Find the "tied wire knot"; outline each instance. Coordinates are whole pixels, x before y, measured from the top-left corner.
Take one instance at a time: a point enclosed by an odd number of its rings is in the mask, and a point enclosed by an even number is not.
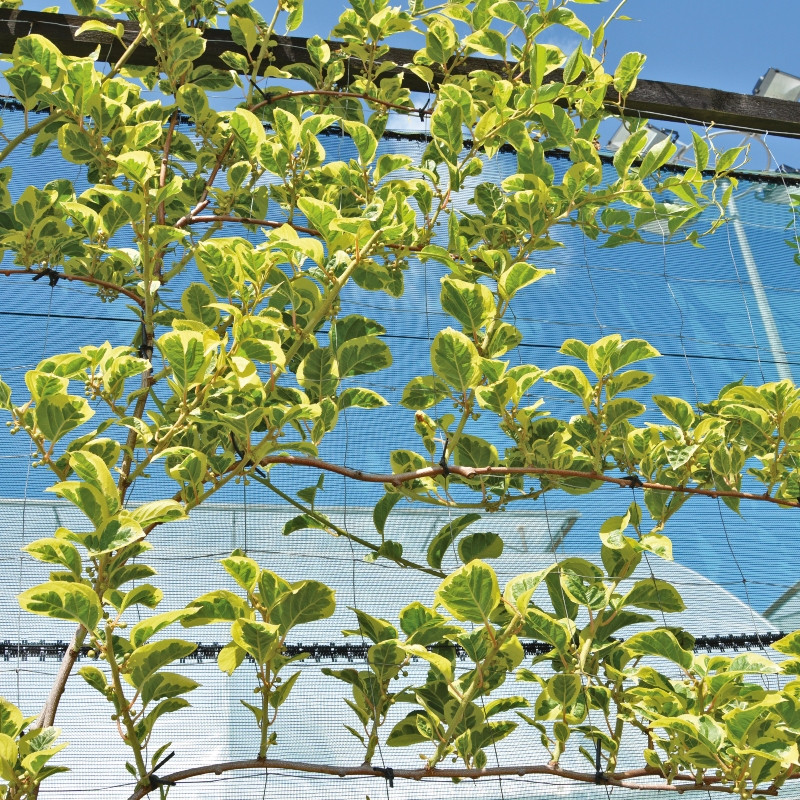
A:
[[[371,766],[372,770],[376,773],[384,777],[388,782],[389,788],[393,788],[394,776],[394,772],[393,768],[389,767],[385,767]]]
[[[48,267],[36,273],[32,279],[34,282],[38,281],[44,277],[48,278],[49,287],[54,287],[57,285],[59,278],[63,276],[55,270]]]
[[[438,463],[442,470],[443,477],[447,477],[450,473],[450,470],[448,464],[448,453],[449,437],[445,437],[443,444],[443,450],[442,455]]]
[[[160,778],[155,774],[158,770],[166,764],[170,759],[174,757],[175,753],[174,750],[156,764],[148,774],[144,777],[149,781],[150,786],[154,787],[167,786],[175,786],[176,782],[171,780]]]
[[[429,95],[424,105],[420,108],[416,110],[419,115],[420,121],[423,124],[425,120],[425,116],[430,113],[428,109],[431,99]]]
[[[596,748],[595,755],[595,783],[599,785],[606,782],[606,778],[602,769],[601,758],[601,740],[598,738],[595,743]]]

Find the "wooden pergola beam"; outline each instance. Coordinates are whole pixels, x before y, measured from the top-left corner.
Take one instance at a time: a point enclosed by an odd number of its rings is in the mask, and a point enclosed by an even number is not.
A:
[[[640,80],[625,104],[625,113],[658,120],[694,122],[749,132],[768,132],[776,135],[800,137],[800,103],[665,82]],[[114,62],[137,34],[138,28],[134,22],[123,22],[125,32],[122,43],[108,34],[91,30],[76,37],[77,30],[88,18],[67,14],[5,9],[0,9],[0,53],[11,53],[17,39],[35,33],[49,39],[66,55],[87,56],[99,48],[99,61]],[[226,50],[244,54],[244,49],[232,41],[229,31],[211,30],[205,33],[206,50],[196,63],[228,70],[221,56]],[[310,63],[305,39],[300,37],[276,36],[277,44],[271,64],[280,68],[293,63]],[[425,82],[401,66],[412,61],[414,50],[393,47],[385,59],[399,65],[393,72],[403,74],[405,86],[413,91],[426,92],[429,88]],[[498,71],[499,61],[483,58],[471,58],[456,71],[463,74],[476,70]],[[155,64],[155,50],[147,44],[138,48],[128,63],[134,66],[151,66]],[[610,111],[619,111],[613,89],[606,100]],[[329,42],[335,50],[338,43]]]

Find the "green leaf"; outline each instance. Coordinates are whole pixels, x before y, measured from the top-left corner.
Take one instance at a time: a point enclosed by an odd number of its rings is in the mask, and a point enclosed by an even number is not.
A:
[[[681,648],[673,633],[664,629],[657,629],[652,631],[648,631],[635,634],[625,641],[624,646],[629,652],[635,655],[650,655],[665,658],[672,661],[689,671],[694,661],[693,654]]]
[[[563,390],[571,393],[579,397],[583,401],[584,405],[588,405],[591,401],[592,393],[592,387],[586,375],[579,368],[569,365],[563,365],[565,366],[555,367],[544,373],[544,380],[554,385]]]
[[[255,585],[260,573],[259,565],[251,558],[244,556],[232,556],[221,560],[220,562],[227,572],[232,576],[239,586],[247,592],[251,591]]]
[[[382,154],[378,159],[373,174],[373,180],[378,183],[389,174],[399,169],[404,169],[408,167],[413,163],[413,159],[408,155]]]
[[[109,571],[109,586],[111,590],[115,590],[126,583],[150,578],[157,574],[154,568],[148,564],[140,563],[126,563],[122,562]],[[139,553],[134,553],[133,556],[137,555]]]
[[[146,528],[155,525],[179,520],[183,520],[188,518],[182,505],[176,501],[172,500],[160,500],[142,504],[130,511],[130,517],[138,523],[142,528]]]
[[[573,705],[582,690],[582,685],[580,676],[575,674],[556,674],[546,681],[546,690],[550,698],[560,705],[562,708],[566,709]]]
[[[368,126],[360,122],[349,120],[345,120],[342,124],[346,132],[349,134],[355,145],[359,155],[359,162],[361,166],[365,166],[373,160],[377,147],[378,143],[374,133]]]
[[[683,430],[687,430],[694,424],[695,418],[694,412],[690,404],[681,398],[658,395],[653,395],[653,399],[666,417],[676,424]]]
[[[453,165],[457,164],[459,155],[463,147],[462,120],[462,113],[460,105],[451,100],[441,100],[436,106],[430,120],[430,130],[434,141],[445,162]]]
[[[170,611],[147,618],[136,623],[131,630],[130,635],[130,640],[131,644],[134,648],[138,648],[144,644],[158,632],[177,621],[185,618],[194,612],[196,608],[192,606],[187,608]]]
[[[765,656],[748,652],[736,656],[730,663],[726,671],[730,673],[759,674],[775,674],[781,671],[780,666]]]
[[[569,598],[580,605],[584,605],[593,610],[600,610],[607,605],[607,589],[597,575],[583,570],[576,572],[562,563],[560,582],[563,590]],[[571,562],[578,562],[582,559],[570,559]]]
[[[184,291],[181,298],[181,306],[188,319],[198,321],[209,327],[213,327],[217,325],[220,319],[220,311],[212,305],[217,302],[217,296],[204,284],[193,281]]]
[[[336,355],[326,348],[318,348],[310,351],[300,364],[297,371],[297,379],[301,386],[313,394],[314,398],[319,398],[333,395],[339,384],[339,371]]]
[[[246,652],[252,656],[259,665],[268,663],[280,652],[281,644],[281,639],[278,625],[244,619],[239,619],[231,626],[231,634],[235,643]]]
[[[387,620],[375,617],[357,608],[349,607],[356,615],[359,623],[359,630],[355,632],[348,631],[347,634],[357,633],[366,637],[374,643],[378,643],[387,640],[396,639],[398,634],[397,629],[390,623]]]
[[[433,538],[428,548],[427,555],[428,564],[435,569],[441,569],[442,560],[445,554],[458,535],[471,524],[481,518],[480,514],[470,513],[452,519],[445,525],[439,531]]]
[[[672,547],[672,543],[669,538],[661,534],[648,533],[641,537],[639,543],[642,548],[651,552],[666,560],[673,560]]]
[[[384,407],[389,405],[388,401],[376,392],[371,390],[359,387],[351,387],[342,391],[337,400],[337,406],[341,411],[347,408],[356,407],[368,409]]]
[[[262,143],[266,142],[266,136],[263,125],[259,119],[250,111],[244,108],[237,108],[230,117],[230,125],[238,141],[242,144],[244,152],[251,154],[257,153]],[[282,119],[291,115],[281,109],[275,109],[276,128],[278,126],[279,113]],[[297,141],[290,147],[286,145],[287,149],[294,150]],[[298,130],[298,140],[299,138],[299,125],[295,120]]]
[[[70,570],[76,577],[80,577],[82,570],[82,563],[80,555],[75,547],[68,542],[61,539],[51,538],[35,540],[21,549],[41,562],[59,564]]]
[[[635,87],[638,76],[642,69],[646,60],[646,56],[641,53],[635,52],[629,52],[623,55],[614,73],[614,87],[624,99]]]
[[[431,363],[437,376],[455,388],[459,393],[464,394],[470,389],[478,385],[481,379],[480,357],[474,343],[466,336],[460,332],[448,327],[438,333],[434,339],[431,349]]]
[[[511,324],[503,322],[499,322],[491,327],[491,335],[485,349],[486,354],[492,358],[497,358],[516,348],[523,341],[523,334],[517,327]],[[486,378],[491,378],[488,374]]]
[[[373,521],[376,529],[383,539],[385,528],[385,524],[389,514],[396,504],[402,499],[402,495],[398,493],[385,493],[375,506],[373,513]]]
[[[789,655],[800,657],[800,631],[795,631],[783,637],[772,644],[771,647],[780,652]]]
[[[466,334],[472,334],[489,323],[494,318],[496,311],[493,293],[486,286],[476,283],[472,283],[444,276],[441,280],[441,305],[443,310],[459,321],[462,325]]]
[[[677,150],[676,145],[672,142],[670,138],[667,138],[650,148],[645,155],[639,168],[638,173],[639,179],[643,179],[658,169],[669,161]]]
[[[454,674],[453,663],[451,660],[440,654],[430,650],[423,646],[418,644],[406,644],[403,649],[414,658],[421,658],[429,663],[441,675],[442,679],[448,683],[452,682]]]
[[[143,707],[155,700],[176,697],[194,690],[201,685],[188,677],[177,673],[162,671],[154,674],[145,680],[141,687],[141,701]]]
[[[13,739],[18,735],[24,724],[24,719],[21,711],[13,704],[4,698],[0,698],[0,733]]]
[[[607,402],[603,409],[603,416],[606,425],[609,429],[618,424],[644,413],[646,409],[644,405],[635,400],[628,398],[617,398]]]
[[[436,602],[445,607],[457,620],[489,624],[489,617],[500,602],[500,594],[496,574],[490,566],[479,560],[475,560],[461,567],[446,578],[440,585],[436,592]]]
[[[102,617],[102,607],[96,593],[88,586],[78,583],[58,581],[51,581],[31,588],[18,595],[19,604],[24,610],[37,614],[79,623],[89,631],[93,631]]]
[[[643,387],[649,384],[653,378],[652,374],[637,370],[629,370],[613,377],[606,382],[606,395],[609,400],[623,392],[629,391]]]
[[[178,639],[165,639],[140,646],[133,651],[129,657],[127,666],[129,679],[134,687],[140,688],[146,679],[168,664],[190,655],[197,647],[196,643]]]
[[[145,537],[144,529],[129,515],[123,513],[109,520],[94,532],[84,534],[81,538],[81,542],[93,556],[101,555],[121,548]],[[118,497],[115,489],[114,500]]]
[[[12,409],[11,398],[11,390],[7,383],[0,380],[0,408],[7,410]]]
[[[519,290],[536,282],[547,275],[555,274],[555,269],[539,269],[525,262],[516,262],[503,272],[498,281],[498,291],[503,299],[510,300]]]
[[[179,386],[185,389],[202,381],[205,371],[211,362],[211,358],[206,354],[202,334],[196,331],[184,330],[175,330],[161,336],[157,341],[157,345],[164,359],[172,370],[173,375]]]
[[[44,436],[54,444],[65,435],[93,417],[95,412],[91,409],[85,398],[68,395],[52,395],[42,399],[37,405],[35,411],[36,424]]]
[[[489,532],[470,534],[461,539],[458,546],[459,556],[463,563],[468,563],[473,560],[480,559],[498,558],[502,555],[503,549],[503,539],[497,534]]]
[[[476,398],[481,408],[486,408],[498,414],[502,414],[508,403],[514,399],[518,392],[518,385],[513,379],[507,377],[486,386],[479,386],[475,388],[475,392]]]
[[[646,145],[648,138],[648,134],[647,130],[643,128],[630,135],[620,147],[614,155],[613,159],[613,163],[620,177],[624,179],[628,178],[628,172],[631,166]]]
[[[433,406],[450,396],[450,389],[446,383],[433,376],[419,376],[414,378],[405,386],[400,404],[411,410],[423,410]]]
[[[246,651],[240,647],[235,642],[231,642],[220,650],[217,660],[218,666],[221,671],[225,672],[230,676],[242,663],[246,655]]]
[[[684,611],[686,607],[677,589],[668,582],[653,578],[648,578],[636,582],[629,592],[620,601],[621,605],[632,605],[644,609],[661,611],[667,613],[675,613]]]
[[[565,653],[571,637],[569,630],[566,626],[538,608],[532,607],[525,611],[524,618],[523,635],[527,637],[548,643],[561,653]]]
[[[311,226],[316,230],[328,241],[328,238],[333,235],[331,223],[339,217],[338,209],[330,203],[308,196],[298,198],[297,203],[298,207],[304,215]]]
[[[149,152],[140,150],[138,151],[128,151],[116,157],[118,169],[117,174],[123,175],[138,185],[143,185],[156,175],[156,169],[153,157]]]
[[[298,671],[291,675],[288,679],[284,679],[280,685],[271,692],[269,699],[269,703],[272,708],[276,709],[282,705],[286,700],[294,685],[302,673]]]
[[[282,532],[286,536],[299,530],[314,529],[320,529],[325,530],[329,527],[319,516],[317,511],[317,515],[312,515],[307,513],[303,513],[292,518],[285,523]]]
[[[520,574],[507,582],[503,595],[505,602],[514,606],[522,613],[527,609],[534,592],[551,571],[557,568],[556,563],[540,571]]]
[[[717,157],[715,165],[715,173],[718,175],[731,169],[737,159],[746,148],[742,146],[731,148]]]
[[[598,377],[609,372],[613,372],[635,362],[659,356],[659,352],[644,340],[636,339],[622,341],[620,334],[612,334],[596,342],[587,349],[587,362]]]
[[[120,613],[135,605],[143,605],[149,608],[154,608],[160,603],[163,598],[163,591],[149,584],[145,583],[135,587],[122,596],[118,605],[118,609]],[[139,565],[129,565],[132,566],[141,566]]]
[[[105,674],[99,669],[93,666],[84,666],[78,670],[78,674],[80,674],[88,684],[94,688],[99,692],[105,695],[108,685]]]
[[[375,372],[390,367],[392,363],[392,356],[389,347],[380,339],[374,336],[363,336],[347,341],[338,348],[337,355],[339,376],[343,378]]]
[[[630,524],[630,513],[623,516],[613,516],[604,521],[601,526],[599,533],[601,541],[608,547],[614,549],[621,549],[631,545],[632,541],[629,537],[624,536],[624,532]]]
[[[695,156],[696,168],[701,171],[707,169],[709,158],[709,147],[707,142],[695,130],[691,131]]]
[[[95,487],[80,481],[61,481],[45,489],[67,500],[75,505],[100,529],[108,519],[110,515],[105,496]],[[116,492],[113,498],[118,498]]]
[[[291,591],[282,595],[272,609],[270,619],[277,624],[284,635],[292,628],[302,624],[330,617],[335,609],[335,591],[320,582],[312,580],[305,580],[291,585]]]
[[[21,764],[24,769],[29,775],[38,776],[49,760],[68,745],[66,742],[59,745],[35,751],[22,758]]]
[[[286,581],[273,572],[263,568],[260,575],[258,584],[261,604],[270,612],[280,598],[291,591],[291,585]]]
[[[299,120],[294,115],[282,108],[276,107],[273,113],[273,120],[275,130],[281,145],[289,153],[293,153],[300,143],[301,133],[301,126]]]
[[[420,733],[417,723],[418,718],[427,719],[427,712],[420,710],[414,710],[393,726],[386,741],[387,746],[394,747],[405,747],[414,744],[425,743],[429,738]]]
[[[192,601],[189,605],[198,609],[189,616],[182,619],[182,626],[191,627],[222,622],[233,622],[240,618],[251,616],[251,610],[245,601],[237,595],[225,590],[217,590],[205,594]]]
[[[140,736],[144,737],[149,735],[155,723],[163,714],[176,712],[190,705],[186,699],[178,697],[176,698],[167,698],[159,702],[139,723],[137,727]]]

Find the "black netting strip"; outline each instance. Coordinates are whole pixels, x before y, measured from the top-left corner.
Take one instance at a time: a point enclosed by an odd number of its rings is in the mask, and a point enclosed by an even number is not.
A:
[[[759,649],[772,644],[785,636],[783,632],[767,633],[716,634],[695,637],[694,651],[720,652]],[[317,661],[365,661],[369,645],[360,643],[332,643],[305,643],[287,644],[284,649],[286,654],[293,657],[306,654],[306,659]],[[0,643],[0,659],[7,661],[18,658],[23,661],[58,659],[62,658],[69,644],[63,640],[31,642],[26,640],[19,642],[6,640]],[[181,659],[181,663],[189,662],[202,663],[206,661],[215,661],[224,644],[216,643],[199,643],[196,650],[188,657]],[[545,643],[534,641],[523,641],[522,646],[526,656],[536,656],[548,653],[553,649]],[[91,647],[83,646],[78,660],[90,658]],[[466,659],[466,653],[459,647],[454,647],[456,657],[460,660]],[[442,653],[444,648],[440,647],[435,649]]]

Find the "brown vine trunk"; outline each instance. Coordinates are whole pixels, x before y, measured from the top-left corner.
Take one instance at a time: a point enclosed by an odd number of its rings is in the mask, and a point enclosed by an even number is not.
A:
[[[50,692],[40,714],[33,724],[33,728],[45,728],[53,725],[56,713],[68,679],[79,654],[87,633],[86,629],[82,626],[78,626],[68,647],[62,659],[59,671],[51,686]]]

